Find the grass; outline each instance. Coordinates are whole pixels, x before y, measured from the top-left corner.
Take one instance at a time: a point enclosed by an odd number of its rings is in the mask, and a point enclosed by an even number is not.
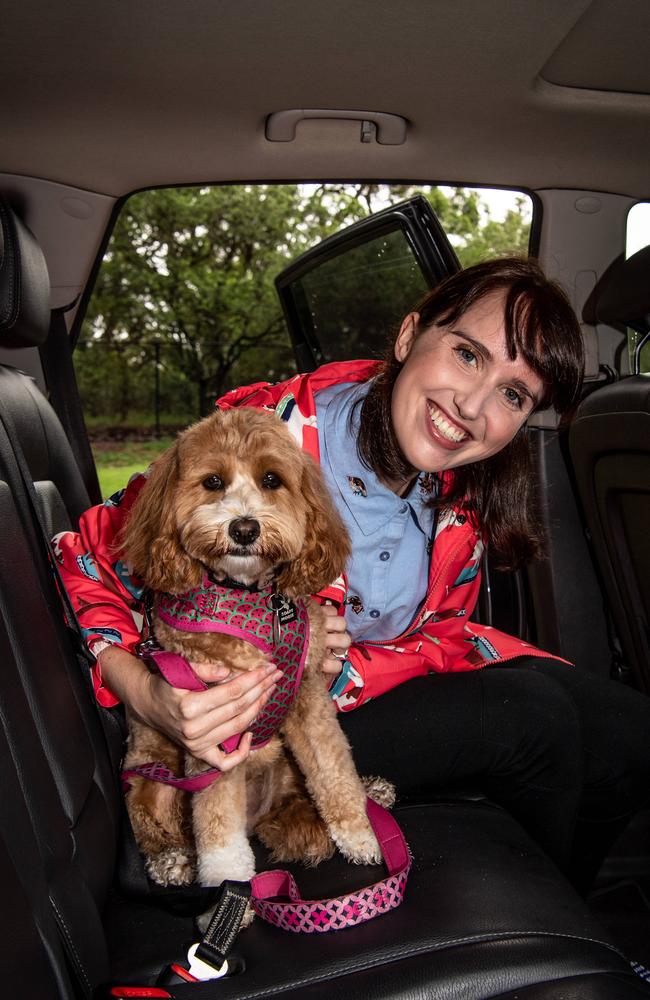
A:
[[[119,443],[114,442],[94,441],[92,446],[103,498],[108,497],[126,485],[133,474],[143,471],[175,440],[170,435],[158,439],[139,441],[126,441]]]

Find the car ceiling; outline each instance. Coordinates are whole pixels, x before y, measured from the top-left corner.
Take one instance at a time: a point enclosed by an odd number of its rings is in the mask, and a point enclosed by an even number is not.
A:
[[[650,4],[643,0],[407,0],[181,0],[51,0],[47,3],[24,0],[4,5],[0,122],[0,171],[42,178],[114,197],[151,185],[241,180],[364,178],[444,181],[538,188],[571,187],[646,197],[650,194],[650,73],[647,46],[650,35]],[[403,115],[409,125],[403,145],[361,143],[358,121],[303,121],[293,142],[269,142],[264,133],[268,114],[293,108],[358,109]]]

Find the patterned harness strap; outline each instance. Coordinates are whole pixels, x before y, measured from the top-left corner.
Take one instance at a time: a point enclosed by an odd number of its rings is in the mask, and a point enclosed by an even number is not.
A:
[[[379,842],[389,876],[373,884],[342,896],[316,900],[303,900],[291,874],[282,870],[262,872],[251,879],[251,903],[256,913],[264,920],[280,928],[297,933],[321,933],[348,928],[372,919],[393,909],[401,904],[412,859],[401,829],[390,813],[369,798],[366,805],[368,817]],[[280,896],[288,897],[287,903],[276,899]]]
[[[201,585],[182,595],[159,594],[158,616],[172,627],[189,632],[220,632],[247,641],[275,660],[284,673],[274,693],[252,725],[252,748],[257,749],[265,745],[278,730],[297,694],[309,647],[309,621],[306,605],[301,600],[295,603],[278,594],[273,587],[255,593],[211,581],[206,575]],[[203,791],[224,773],[214,766],[190,777],[176,775],[161,761],[153,761],[122,771],[123,790],[127,791],[132,777],[141,777],[191,792]],[[142,654],[153,661],[163,678],[174,687],[197,691],[208,689],[183,656],[159,649],[154,640],[143,643]],[[227,754],[238,748],[242,736],[241,732],[223,741],[221,747]]]
[[[123,791],[129,790],[130,784],[129,778],[142,777],[178,788],[190,792],[198,792],[209,786],[223,774],[216,766],[191,777],[179,777],[161,762],[155,761],[125,770],[121,773]],[[146,656],[154,661],[160,673],[171,686],[193,691],[206,690],[207,686],[195,673],[186,659],[180,655],[160,650],[150,650]],[[235,744],[227,746],[227,753],[237,746],[241,737],[238,734],[227,741],[230,745],[234,739]]]

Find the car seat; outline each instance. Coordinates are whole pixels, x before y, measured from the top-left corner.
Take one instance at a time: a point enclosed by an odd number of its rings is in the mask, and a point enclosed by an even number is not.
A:
[[[640,690],[650,692],[650,375],[637,372],[594,391],[580,405],[569,431],[569,446],[577,487],[602,585],[626,666]],[[627,260],[618,259],[601,278],[585,308],[587,322],[609,324],[624,332],[627,326],[636,329],[643,339],[650,330],[650,247],[645,247]]]

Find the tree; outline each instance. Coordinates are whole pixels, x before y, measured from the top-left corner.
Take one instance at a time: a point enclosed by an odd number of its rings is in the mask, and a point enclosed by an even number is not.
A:
[[[507,250],[525,252],[528,232],[521,201],[502,224],[493,221],[476,191],[372,184],[315,185],[247,185],[153,190],[129,198],[113,233],[83,327],[76,360],[80,387],[89,413],[124,420],[135,411],[151,412],[154,382],[163,408],[183,423],[210,410],[213,399],[234,385],[258,379],[281,379],[295,370],[290,343],[273,282],[276,275],[291,261],[320,240],[371,213],[422,190],[429,199],[464,263]],[[389,284],[384,284],[384,299],[392,294]],[[359,303],[359,323],[363,318],[364,303]]]
[[[84,326],[81,344],[104,347],[105,358],[96,364],[120,387],[111,397],[117,413],[122,417],[138,392],[136,368],[142,373],[154,360],[153,345],[157,344],[163,370],[176,370],[197,390],[199,414],[207,413],[215,396],[221,394],[246,355],[252,368],[279,378],[292,370],[290,345],[272,280],[289,260],[338,227],[341,214],[351,215],[340,203],[331,212],[325,192],[306,201],[295,186],[248,186],[189,188],[145,192],[130,199],[116,227]],[[88,348],[82,355],[80,363],[90,363]],[[82,379],[86,389],[92,391],[92,378]]]

